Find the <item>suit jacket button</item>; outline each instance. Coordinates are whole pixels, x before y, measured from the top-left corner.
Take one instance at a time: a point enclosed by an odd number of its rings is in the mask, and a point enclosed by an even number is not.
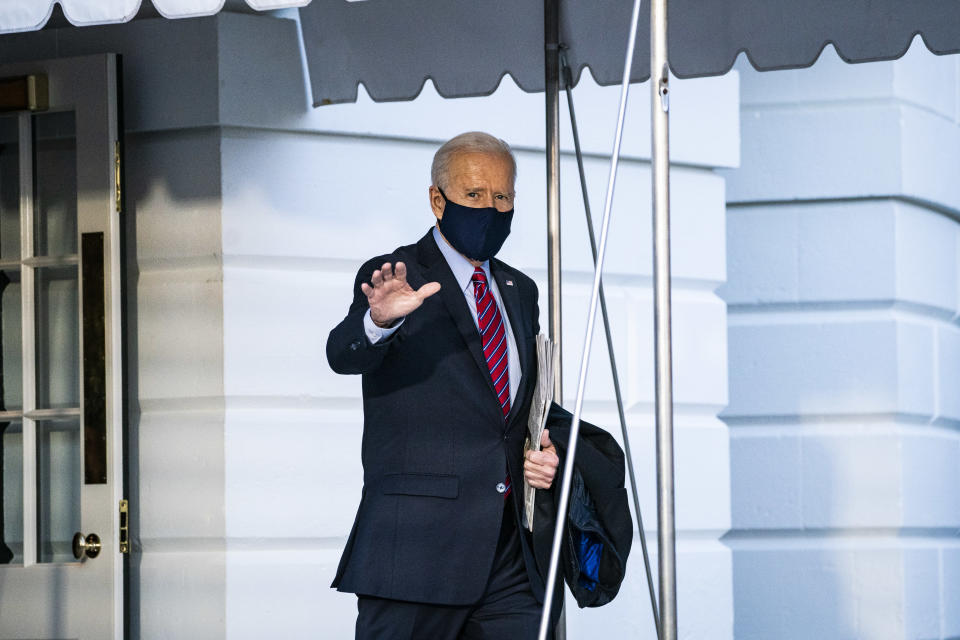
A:
[[[350,348],[352,351],[356,351],[359,347],[360,346],[360,342],[359,341],[355,341],[350,344]]]
[[[505,492],[507,488],[505,484],[501,482],[496,485],[496,489],[498,493],[502,494],[505,493]]]

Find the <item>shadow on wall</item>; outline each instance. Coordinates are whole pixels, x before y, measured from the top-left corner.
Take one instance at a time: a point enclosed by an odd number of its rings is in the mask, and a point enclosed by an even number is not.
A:
[[[722,540],[731,548],[733,565],[734,635],[739,640],[795,640],[815,638],[826,640],[853,639],[858,637],[849,626],[853,569],[851,551],[837,548],[824,548],[825,534],[824,530],[740,528],[734,515],[733,528]],[[731,476],[758,463],[734,439],[731,443]],[[731,498],[735,515],[737,511],[737,502],[748,500],[739,489],[737,480],[733,480]],[[836,486],[830,470],[824,469],[823,483]]]
[[[761,426],[733,419],[731,446],[731,471],[732,529],[722,540],[732,549],[735,637],[739,639],[890,639],[904,637],[904,550],[895,529],[875,525],[898,521],[900,472],[899,436],[891,433],[871,435],[859,424],[827,425],[820,421],[794,421],[803,427],[800,435],[766,436],[750,433]],[[850,399],[850,407],[863,402]]]

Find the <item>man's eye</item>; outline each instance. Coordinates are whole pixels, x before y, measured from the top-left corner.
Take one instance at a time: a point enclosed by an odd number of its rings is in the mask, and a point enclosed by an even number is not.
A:
[[[467,195],[467,197],[472,198],[474,198],[478,196],[479,195],[475,192],[469,192]]]

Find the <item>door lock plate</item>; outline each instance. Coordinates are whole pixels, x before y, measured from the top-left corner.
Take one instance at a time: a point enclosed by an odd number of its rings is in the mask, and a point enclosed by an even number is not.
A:
[[[129,505],[128,500],[124,499],[119,502],[119,537],[118,544],[120,554],[129,554]]]

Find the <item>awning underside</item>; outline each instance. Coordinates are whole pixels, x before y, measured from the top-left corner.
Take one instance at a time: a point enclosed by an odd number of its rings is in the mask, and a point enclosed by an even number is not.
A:
[[[78,26],[123,22],[144,14],[181,18],[214,14],[223,9],[261,11],[299,6],[314,105],[355,101],[360,82],[375,101],[406,100],[416,97],[429,77],[443,97],[489,95],[508,73],[525,92],[543,91],[543,0],[163,0],[0,0],[0,33],[42,29],[58,1],[68,22]],[[842,59],[855,62],[896,59],[905,53],[918,33],[932,53],[943,54],[960,52],[960,0],[669,0],[669,32],[670,64],[675,75],[682,78],[725,74],[742,51],[759,71],[803,67],[813,64],[825,46],[832,44]],[[560,0],[561,34],[576,81],[586,66],[600,85],[620,83],[632,0]],[[641,81],[649,77],[649,14],[647,2],[643,4],[632,80]]]
[[[494,91],[504,75],[509,74],[524,91],[543,91],[543,0],[368,0],[361,2],[317,0],[300,10],[305,45],[315,105],[355,101],[359,82],[374,100],[406,100],[415,97],[430,77],[443,97],[488,95]],[[727,73],[742,50],[759,71],[803,67],[813,64],[825,46],[831,43],[846,62],[861,62],[899,58],[906,52],[916,34],[921,34],[928,48],[936,54],[960,53],[960,0],[669,0],[669,43],[671,68],[678,78],[719,75]],[[601,85],[620,83],[632,2],[628,0],[560,0],[561,36],[577,81],[584,66],[588,68]],[[649,76],[649,12],[644,2],[632,80],[641,82]]]

